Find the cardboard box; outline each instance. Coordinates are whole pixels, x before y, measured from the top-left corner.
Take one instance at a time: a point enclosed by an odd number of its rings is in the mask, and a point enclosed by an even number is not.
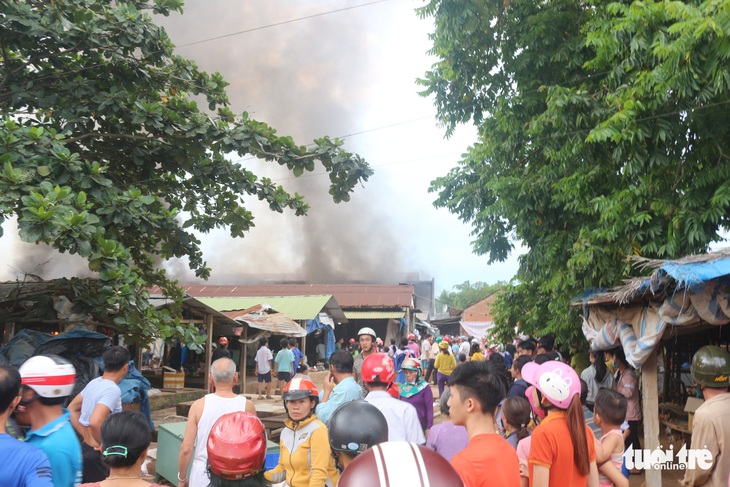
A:
[[[184,388],[184,382],[185,376],[184,372],[171,372],[165,369],[163,379],[163,389],[180,389]]]
[[[684,411],[688,413],[688,428],[690,432],[692,432],[693,426],[693,420],[694,414],[699,407],[703,404],[704,400],[699,398],[693,397],[688,397],[685,406]]]

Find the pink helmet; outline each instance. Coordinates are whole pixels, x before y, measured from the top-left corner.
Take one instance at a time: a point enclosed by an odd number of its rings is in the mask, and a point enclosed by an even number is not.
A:
[[[539,403],[538,403],[534,393],[536,387],[531,385],[526,389],[525,394],[526,398],[527,398],[533,412],[540,420],[544,419],[546,416],[546,414]]]
[[[533,385],[554,405],[561,409],[567,409],[575,395],[580,396],[581,388],[580,381],[575,371],[569,366],[559,361],[548,361],[539,365],[533,362],[526,363],[522,370],[522,376],[524,380]]]

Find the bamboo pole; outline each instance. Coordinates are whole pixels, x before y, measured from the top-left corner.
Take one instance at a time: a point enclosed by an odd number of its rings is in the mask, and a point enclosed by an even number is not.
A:
[[[208,335],[206,346],[206,380],[210,382],[209,376],[211,372],[212,347],[213,333],[213,314],[206,314],[205,317],[207,335]],[[214,389],[212,383],[210,383],[208,388],[211,393]]]

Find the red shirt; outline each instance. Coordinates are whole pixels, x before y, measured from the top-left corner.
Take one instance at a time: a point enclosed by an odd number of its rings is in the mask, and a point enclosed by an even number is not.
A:
[[[503,438],[498,433],[493,434],[482,434],[472,437],[467,447],[452,457],[451,464],[459,474],[466,487],[491,487],[495,486],[506,487],[520,487],[519,463],[515,449]]]

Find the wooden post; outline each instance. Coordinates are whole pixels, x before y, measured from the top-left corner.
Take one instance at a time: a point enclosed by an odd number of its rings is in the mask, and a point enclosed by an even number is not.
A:
[[[300,350],[305,357],[306,357],[306,347],[307,335],[305,335],[301,340],[301,346]],[[302,321],[301,325],[306,331],[306,321]],[[292,376],[296,374],[298,372],[294,370]]]
[[[240,354],[240,363],[239,367],[240,371],[239,375],[240,379],[240,390],[242,395],[245,395],[246,391],[245,392],[247,369],[246,371],[247,363],[247,353],[248,343],[240,343],[242,350]],[[243,338],[244,342],[247,338],[249,325],[245,324],[243,328]]]
[[[209,375],[211,372],[212,346],[213,334],[213,314],[205,314],[206,331],[208,336],[206,346],[206,372],[205,384],[210,382]],[[213,384],[208,384],[206,388],[211,392],[213,392]]]
[[[642,448],[646,450],[654,450],[659,447],[659,420],[657,412],[658,410],[658,390],[657,351],[655,347],[647,361],[642,365],[641,370],[643,409],[644,441]],[[662,487],[661,470],[655,469],[645,469],[645,475],[646,485],[650,487]]]

